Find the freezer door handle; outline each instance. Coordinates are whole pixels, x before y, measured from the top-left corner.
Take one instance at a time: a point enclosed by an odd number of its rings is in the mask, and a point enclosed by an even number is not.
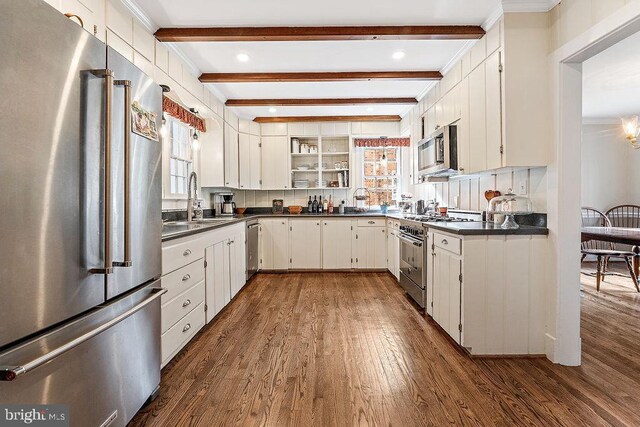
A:
[[[111,135],[112,113],[112,101],[114,81],[113,71],[109,69],[102,69],[98,70],[91,70],[92,74],[105,80],[104,93],[104,115],[103,119],[104,131],[104,192],[103,196],[104,212],[104,267],[91,269],[90,272],[94,274],[111,274],[113,271],[113,267],[111,249],[111,220],[112,212],[111,189],[111,150],[112,140]]]
[[[130,226],[131,212],[130,196],[131,192],[131,167],[130,163],[131,139],[131,81],[127,80],[115,80],[113,85],[123,87],[124,91],[124,145],[123,149],[124,153],[124,227],[124,261],[113,261],[113,267],[132,267]]]
[[[0,366],[0,381],[13,381],[18,377],[30,371],[39,367],[96,336],[102,332],[112,327],[131,316],[162,296],[168,291],[163,288],[153,288],[150,296],[138,304],[116,317],[94,329],[66,343],[39,357],[24,364],[12,367],[6,366]]]

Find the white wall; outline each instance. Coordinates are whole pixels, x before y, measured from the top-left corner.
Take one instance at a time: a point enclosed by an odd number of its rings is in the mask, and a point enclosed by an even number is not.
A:
[[[604,211],[614,206],[622,204],[640,204],[640,187],[637,183],[640,178],[640,171],[638,167],[640,163],[640,151],[633,148],[627,143],[620,124],[593,124],[583,125],[582,140],[582,179],[581,200],[582,206],[588,206]]]

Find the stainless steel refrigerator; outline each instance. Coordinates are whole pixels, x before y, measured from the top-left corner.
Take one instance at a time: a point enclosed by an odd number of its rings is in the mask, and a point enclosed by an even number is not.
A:
[[[0,199],[0,404],[69,404],[71,426],[125,425],[156,389],[160,381],[161,209],[161,144],[154,135],[161,122],[161,88],[134,65],[41,0],[0,0]],[[147,119],[145,126],[135,126],[137,115]]]

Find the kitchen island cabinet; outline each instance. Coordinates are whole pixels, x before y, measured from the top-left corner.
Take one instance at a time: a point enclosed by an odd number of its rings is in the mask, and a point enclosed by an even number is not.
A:
[[[541,355],[545,353],[544,288],[546,261],[546,235],[469,235],[461,236],[430,229],[428,236],[432,255],[427,259],[427,311],[449,336],[473,355]]]

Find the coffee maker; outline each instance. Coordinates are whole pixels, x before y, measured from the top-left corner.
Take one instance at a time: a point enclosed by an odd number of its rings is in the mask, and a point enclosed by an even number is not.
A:
[[[236,204],[233,200],[234,194],[230,192],[224,193],[214,193],[216,210],[218,211],[220,215],[233,215],[236,208]]]

